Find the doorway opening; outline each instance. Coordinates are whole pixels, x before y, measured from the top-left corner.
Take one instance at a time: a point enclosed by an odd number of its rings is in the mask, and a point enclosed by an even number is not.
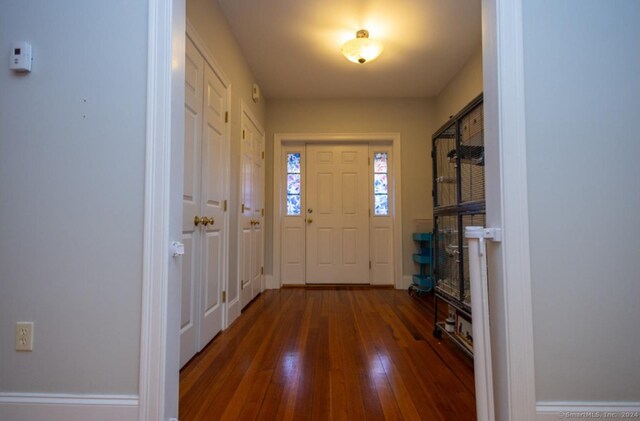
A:
[[[364,284],[401,286],[401,262],[400,143],[400,134],[374,134],[325,135],[319,134],[285,135],[276,133],[274,149],[274,181],[273,279],[268,287],[277,288],[283,285],[326,284]]]

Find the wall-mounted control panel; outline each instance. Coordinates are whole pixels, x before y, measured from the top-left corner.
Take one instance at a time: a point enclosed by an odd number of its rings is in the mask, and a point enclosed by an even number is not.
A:
[[[30,72],[32,64],[32,47],[30,43],[24,42],[16,42],[11,45],[10,64],[10,69],[17,72]]]

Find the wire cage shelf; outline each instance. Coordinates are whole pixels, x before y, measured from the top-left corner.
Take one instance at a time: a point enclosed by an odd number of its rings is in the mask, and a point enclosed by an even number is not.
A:
[[[484,153],[483,110],[483,105],[479,104],[466,115],[460,122],[461,127],[460,144],[458,149],[460,157],[460,181],[461,193],[460,204],[464,204],[483,201],[485,200]]]
[[[459,119],[440,131],[433,139],[434,177],[434,208],[439,209],[460,206],[483,202],[485,198],[484,157],[483,106],[481,102]]]
[[[472,318],[468,242],[464,235],[467,226],[485,226],[485,160],[482,94],[469,104],[433,135],[433,174],[435,265],[435,319],[434,336],[441,339],[443,332],[461,346],[464,351],[471,355],[473,351],[472,339],[470,335],[460,336],[457,328],[453,333],[446,330],[446,321],[438,321],[438,306],[445,302],[454,312],[456,321],[461,321],[465,331],[470,331]]]

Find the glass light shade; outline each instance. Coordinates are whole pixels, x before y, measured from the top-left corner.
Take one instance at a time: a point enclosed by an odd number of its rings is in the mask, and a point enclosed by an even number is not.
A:
[[[346,42],[341,49],[342,54],[349,60],[355,63],[363,64],[374,60],[382,53],[384,48],[382,43],[376,40],[370,39],[368,37],[368,32],[363,30],[358,31],[357,38]]]

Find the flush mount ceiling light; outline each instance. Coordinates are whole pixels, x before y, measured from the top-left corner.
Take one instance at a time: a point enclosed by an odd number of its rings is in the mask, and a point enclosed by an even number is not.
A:
[[[363,64],[375,60],[382,52],[384,48],[382,43],[376,40],[370,39],[368,31],[363,29],[356,32],[356,39],[353,39],[344,43],[341,49],[342,54],[349,60],[355,63]]]

